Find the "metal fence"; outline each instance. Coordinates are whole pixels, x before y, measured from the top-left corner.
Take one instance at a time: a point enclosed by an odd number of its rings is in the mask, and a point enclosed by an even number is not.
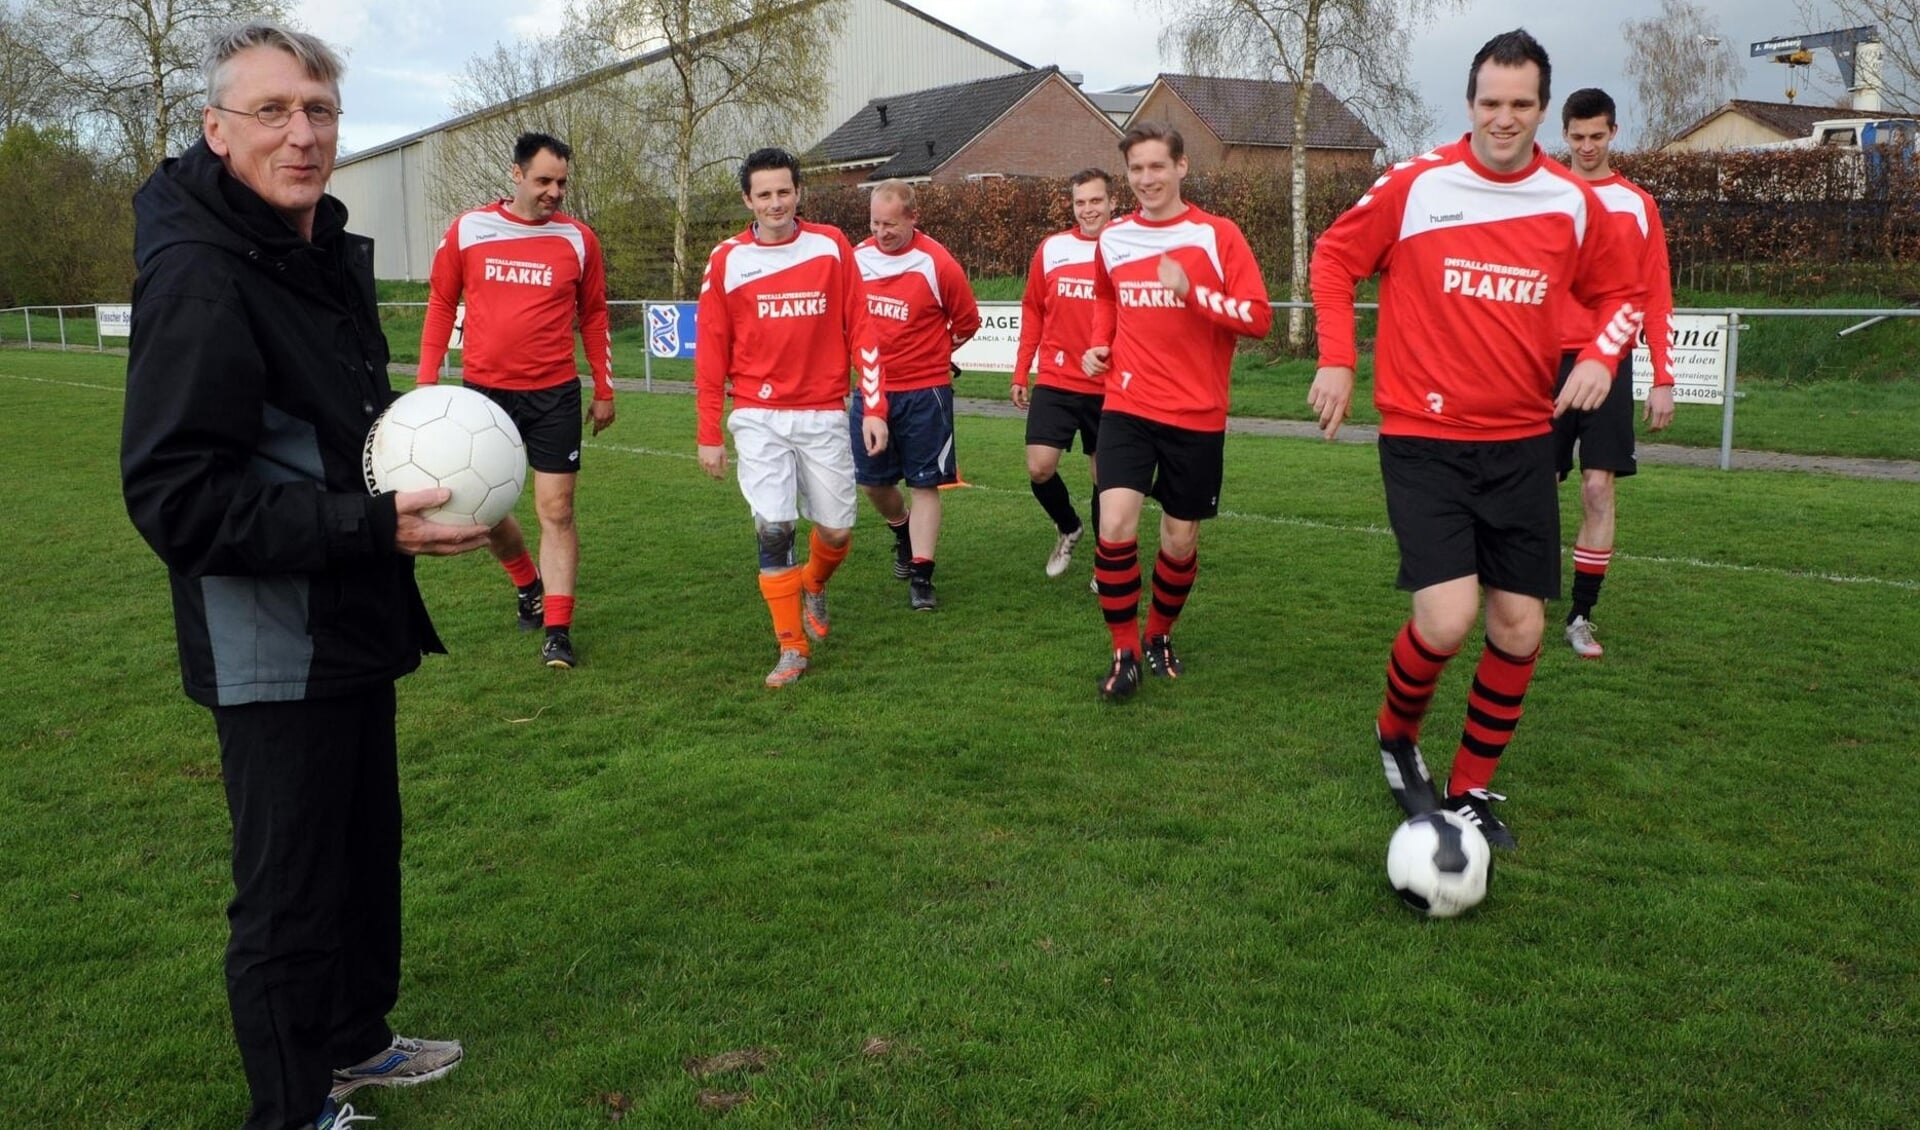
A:
[[[66,350],[75,348],[105,353],[108,339],[124,338],[131,326],[125,303],[57,306],[26,306],[0,309],[0,345]],[[1748,318],[1852,318],[1856,322],[1838,331],[1837,336],[1847,336],[1891,319],[1920,317],[1919,305],[1900,308],[1677,308],[1674,313],[1723,319],[1727,335],[1725,372],[1721,389],[1722,425],[1719,467],[1731,470],[1736,406],[1743,393],[1737,388],[1740,334],[1751,327]],[[665,300],[609,300],[619,322],[629,311],[638,323],[648,326],[652,309],[685,305]],[[652,388],[652,362],[657,352],[650,332],[649,347],[644,351],[643,378],[649,392]],[[1311,302],[1271,302],[1275,310],[1312,309]],[[380,302],[382,309],[425,308],[425,302]],[[1360,303],[1357,310],[1377,311],[1377,304]],[[985,306],[1015,306],[1019,303],[981,303]],[[1276,319],[1276,332],[1281,332],[1282,319]],[[450,368],[450,358],[443,363],[443,370]]]

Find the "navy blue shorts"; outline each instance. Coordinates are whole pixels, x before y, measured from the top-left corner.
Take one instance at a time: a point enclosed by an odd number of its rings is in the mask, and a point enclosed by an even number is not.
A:
[[[889,445],[878,456],[868,456],[861,434],[861,407],[857,397],[849,413],[850,431],[857,483],[863,486],[891,486],[903,480],[912,488],[932,488],[957,481],[957,460],[955,455],[952,386],[945,385],[888,394]]]

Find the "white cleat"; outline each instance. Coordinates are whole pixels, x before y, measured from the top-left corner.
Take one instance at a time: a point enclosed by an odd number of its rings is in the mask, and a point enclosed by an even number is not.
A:
[[[1045,564],[1045,574],[1050,578],[1059,577],[1070,568],[1074,549],[1083,536],[1085,527],[1083,526],[1069,533],[1059,535],[1057,542]]]
[[[797,649],[790,648],[783,650],[775,667],[766,677],[765,685],[770,688],[778,688],[790,685],[798,680],[809,666],[809,656]]]
[[[1565,636],[1574,653],[1583,659],[1598,659],[1604,654],[1604,649],[1595,638],[1596,626],[1583,616],[1577,616],[1565,626]]]

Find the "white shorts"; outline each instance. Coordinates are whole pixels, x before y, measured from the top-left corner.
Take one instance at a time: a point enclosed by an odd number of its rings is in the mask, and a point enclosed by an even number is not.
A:
[[[756,519],[766,522],[791,522],[802,516],[830,529],[851,529],[857,512],[854,465],[844,410],[800,411],[749,407],[734,409],[726,424],[734,439],[739,486]]]

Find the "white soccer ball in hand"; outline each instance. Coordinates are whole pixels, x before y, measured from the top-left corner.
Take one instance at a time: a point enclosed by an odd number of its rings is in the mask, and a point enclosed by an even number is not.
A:
[[[1391,884],[1407,906],[1426,915],[1441,918],[1455,917],[1484,900],[1491,875],[1492,862],[1490,846],[1477,826],[1453,811],[1436,811],[1407,819],[1394,833],[1387,851],[1387,872]]]
[[[433,385],[415,388],[393,401],[372,426],[365,445],[363,463],[368,489],[374,494],[446,487],[453,493],[444,505],[422,514],[429,520],[453,525],[476,524],[492,528],[511,512],[524,486],[527,467],[525,448],[516,426],[501,407],[481,393],[461,386]]]

